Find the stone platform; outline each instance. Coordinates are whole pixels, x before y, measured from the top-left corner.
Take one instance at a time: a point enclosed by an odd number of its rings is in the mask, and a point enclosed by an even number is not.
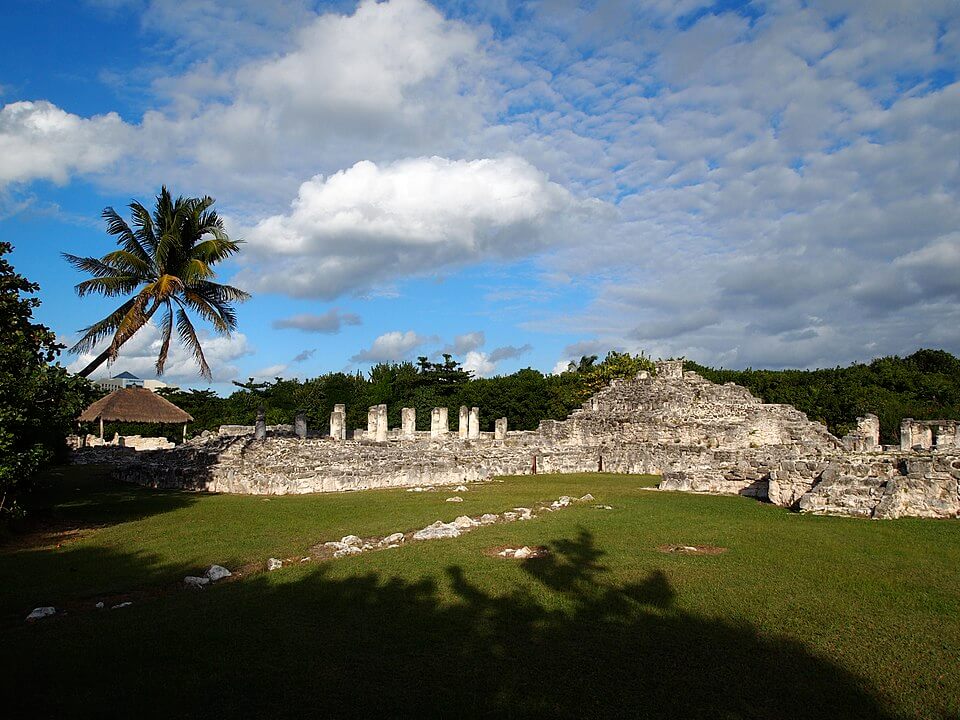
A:
[[[661,489],[748,495],[802,511],[876,517],[957,517],[960,506],[957,481],[960,476],[960,450],[943,431],[939,446],[884,452],[877,438],[879,427],[872,415],[862,420],[857,432],[840,440],[790,405],[766,404],[735,384],[718,385],[682,368],[682,361],[659,362],[657,372],[611,383],[563,421],[543,421],[536,431],[507,432],[506,419],[497,420],[495,433],[480,433],[478,408],[461,408],[459,432],[448,432],[445,409],[434,410],[430,431],[416,431],[413,409],[403,409],[403,428],[387,429],[385,405],[370,408],[367,427],[346,439],[344,407],[337,405],[331,418],[331,433],[323,437],[308,437],[302,419],[282,429],[227,427],[219,434],[193,440],[171,450],[146,451],[117,458],[120,478],[150,486],[255,494],[331,492],[376,488],[451,485],[503,476],[561,472],[597,472],[662,474]]]

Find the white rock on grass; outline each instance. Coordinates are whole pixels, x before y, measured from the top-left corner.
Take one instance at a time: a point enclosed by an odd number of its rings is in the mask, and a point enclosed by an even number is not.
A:
[[[499,556],[504,557],[513,557],[515,550],[510,548],[506,548],[498,553]]]
[[[578,499],[581,501],[591,501],[595,499],[590,493],[588,493]]]
[[[185,585],[189,588],[194,588],[199,589],[210,583],[210,579],[207,577],[188,576],[184,578]]]
[[[499,518],[496,514],[485,513],[480,518],[480,524],[485,525],[493,524],[497,522]]]
[[[104,609],[105,605],[103,601],[98,601],[100,602],[97,602],[95,607],[98,609]]]
[[[344,549],[350,546],[340,541],[330,541],[324,543],[324,547],[333,549],[336,551]]]
[[[516,507],[512,510],[520,514],[520,520],[527,520],[532,519],[532,511],[530,508],[520,507]]]
[[[358,546],[362,544],[362,539],[355,535],[348,535],[341,538],[340,542],[346,546]]]
[[[205,574],[208,579],[212,582],[216,582],[232,575],[232,574],[229,570],[222,566],[216,565],[211,565],[207,570]]]
[[[114,610],[123,608],[131,606],[133,603],[128,601],[127,602],[123,602],[118,604],[111,607]]]
[[[561,496],[558,500],[553,502],[551,505],[555,510],[560,508],[569,506],[572,500],[572,498],[568,496]]]
[[[455,538],[461,536],[461,529],[453,523],[444,523],[438,520],[434,523],[414,533],[413,538],[416,540],[425,540],[451,538]]]
[[[35,621],[50,616],[55,615],[56,611],[55,607],[49,606],[44,606],[33,609],[31,612],[25,619],[29,621]]]
[[[612,510],[613,508],[612,506],[606,505],[600,504],[602,505],[594,505],[593,507],[597,509],[608,510]]]
[[[479,525],[479,523],[468,516],[460,516],[454,520],[453,524],[462,529],[467,529],[475,527]]]
[[[518,513],[509,511],[503,513],[503,517],[506,521],[510,522],[515,521],[520,517]]]
[[[391,546],[400,543],[404,542],[405,538],[403,533],[398,532],[389,535],[383,538],[380,542],[380,546]]]
[[[274,558],[269,558],[266,563],[266,567],[267,571],[273,571],[281,568],[283,564],[281,559]]]
[[[352,555],[360,554],[363,552],[361,548],[354,545],[352,545],[336,551],[333,556],[335,558],[340,558]]]
[[[459,485],[453,489],[456,492],[467,492],[468,488],[464,485]]]
[[[457,502],[455,503],[463,502],[462,498],[458,496],[453,496],[455,497],[450,497],[446,499],[446,502]]]
[[[533,553],[532,549],[527,546],[523,546],[515,551],[512,556],[517,559],[525,559],[531,556]]]

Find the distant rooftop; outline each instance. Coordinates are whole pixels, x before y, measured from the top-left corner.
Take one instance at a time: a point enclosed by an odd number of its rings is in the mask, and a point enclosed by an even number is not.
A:
[[[117,375],[113,376],[113,379],[129,379],[137,380],[141,379],[129,372],[125,371]]]

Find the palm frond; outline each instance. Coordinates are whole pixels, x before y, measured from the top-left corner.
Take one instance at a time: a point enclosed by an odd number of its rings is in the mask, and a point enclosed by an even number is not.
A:
[[[62,257],[66,259],[68,263],[78,270],[96,277],[106,277],[117,276],[126,274],[122,268],[115,267],[102,259],[91,257],[83,257],[77,256],[67,253],[62,253]]]
[[[123,250],[135,256],[143,263],[148,265],[150,261],[150,255],[126,222],[112,207],[106,207],[101,215],[107,222],[107,230],[108,234],[116,236],[118,243]]]
[[[79,353],[93,350],[98,343],[116,330],[120,323],[133,305],[135,298],[131,298],[105,318],[81,330],[84,336],[69,350],[74,353]]]
[[[114,277],[92,278],[78,283],[75,287],[77,294],[82,297],[92,293],[96,293],[108,297],[115,297],[135,291],[142,280],[133,276],[116,276]]]
[[[169,301],[166,301],[164,315],[161,324],[161,347],[157,359],[155,368],[158,376],[163,374],[165,363],[167,359],[170,345],[173,325],[173,312]]]
[[[129,206],[135,230],[135,234],[141,244],[146,249],[149,258],[154,257],[156,246],[156,239],[153,220],[149,211],[140,202],[132,201]]]
[[[212,301],[191,290],[186,290],[183,295],[183,301],[203,318],[212,324],[215,330],[219,333],[227,335],[236,327],[236,314],[232,307]]]
[[[125,250],[117,250],[104,255],[101,261],[114,267],[121,268],[129,273],[138,275],[144,279],[148,279],[152,276],[153,272],[152,262],[149,258],[145,259],[141,257],[136,253]]]
[[[200,374],[208,380],[212,379],[212,373],[207,363],[201,346],[195,330],[186,313],[182,308],[178,308],[177,313],[177,328],[181,341],[193,351],[194,357],[200,367]]]

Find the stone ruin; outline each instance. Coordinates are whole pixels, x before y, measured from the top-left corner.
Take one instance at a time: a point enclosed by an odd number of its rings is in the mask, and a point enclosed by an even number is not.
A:
[[[721,386],[683,369],[682,361],[662,361],[653,375],[643,372],[634,378],[614,381],[562,421],[544,420],[535,431],[509,431],[506,417],[497,419],[494,432],[480,432],[480,409],[460,407],[457,432],[450,432],[447,408],[433,408],[429,432],[416,429],[416,409],[403,408],[401,428],[388,428],[386,405],[369,407],[366,427],[347,432],[345,407],[334,406],[327,435],[311,436],[301,415],[292,426],[267,427],[260,416],[256,427],[229,426],[171,449],[125,456],[117,468],[122,479],[151,486],[253,494],[332,492],[373,488],[451,485],[509,475],[598,471],[662,475],[661,489],[751,496],[805,512],[887,518],[904,516],[957,517],[959,508],[960,448],[955,421],[905,421],[903,447],[885,448],[879,443],[879,422],[875,415],[859,418],[857,429],[840,440],[792,406],[762,403],[746,389],[729,382]]]

